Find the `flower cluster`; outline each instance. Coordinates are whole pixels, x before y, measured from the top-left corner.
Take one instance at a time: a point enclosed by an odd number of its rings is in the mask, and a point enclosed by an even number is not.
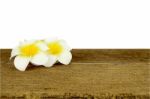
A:
[[[38,65],[42,65],[46,67],[50,67],[54,65],[57,62],[59,62],[65,65],[68,65],[70,62],[72,58],[71,49],[64,40],[58,39],[48,39],[44,40],[36,40],[24,41],[20,43],[17,47],[13,49],[11,53],[11,57],[9,58],[15,57],[14,62],[15,68],[21,71],[25,71],[29,63],[31,63],[38,66]]]

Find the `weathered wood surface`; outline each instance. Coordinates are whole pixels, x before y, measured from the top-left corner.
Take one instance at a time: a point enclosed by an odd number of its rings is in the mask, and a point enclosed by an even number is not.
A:
[[[10,49],[0,49],[1,56],[0,76],[1,77],[0,82],[1,86],[0,94],[1,92],[1,98],[8,99],[8,98],[33,99],[38,99],[43,98],[41,99],[70,98],[79,99],[83,98],[87,99],[100,98],[114,99],[115,98],[122,99],[121,97],[133,99],[137,98],[150,99],[150,50],[148,49],[90,49],[75,49],[72,51],[73,55],[73,59],[70,65],[66,66],[60,64],[56,64],[53,68],[47,68],[40,66],[37,67],[30,64],[30,65],[25,72],[21,72],[15,69],[12,61],[9,60],[10,54]]]

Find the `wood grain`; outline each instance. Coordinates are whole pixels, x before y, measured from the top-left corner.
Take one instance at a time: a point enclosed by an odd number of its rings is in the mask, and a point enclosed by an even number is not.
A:
[[[62,65],[58,64],[51,68],[46,68],[42,66],[34,66],[30,64],[25,72],[21,72],[15,69],[13,64],[13,60],[9,60],[11,49],[0,49],[1,57],[0,63],[1,63],[0,69],[0,73],[1,79],[0,78],[1,86],[0,84],[1,90],[1,98],[4,99],[14,98],[23,99],[58,99],[56,98],[65,99],[63,98],[70,99],[92,99],[96,98],[107,99],[121,99],[125,98],[130,99],[150,99],[150,50],[148,49],[75,49],[72,51],[73,57],[72,63],[67,66]]]

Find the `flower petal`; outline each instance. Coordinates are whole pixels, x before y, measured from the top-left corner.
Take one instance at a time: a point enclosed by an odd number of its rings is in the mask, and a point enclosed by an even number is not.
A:
[[[72,55],[70,51],[65,51],[58,57],[58,61],[63,64],[68,65],[70,62],[72,58]]]
[[[56,37],[53,38],[45,39],[44,42],[47,43],[58,41],[58,38]]]
[[[63,47],[65,49],[69,51],[71,51],[72,50],[70,46],[69,48],[69,46],[65,40],[59,40],[59,42]]]
[[[32,63],[36,65],[41,65],[45,64],[48,60],[48,56],[44,53],[40,52],[42,53],[39,53],[36,55],[31,59],[31,63]]]
[[[43,65],[46,67],[50,67],[54,65],[56,63],[57,59],[55,56],[49,55],[48,58],[48,60],[46,64]]]
[[[37,42],[37,46],[41,49],[40,50],[44,51],[48,50],[48,48],[46,44],[45,44],[41,41],[42,42]]]
[[[21,56],[17,56],[16,58],[15,56],[14,64],[16,68],[17,69],[21,71],[25,71],[25,70],[27,67],[30,61],[30,58],[23,57]]]
[[[22,46],[35,43],[37,41],[33,39],[34,40],[25,40],[20,42],[20,46]]]
[[[18,48],[14,48],[13,50],[12,48],[11,55],[10,59],[13,57],[17,56],[19,53],[19,49]]]

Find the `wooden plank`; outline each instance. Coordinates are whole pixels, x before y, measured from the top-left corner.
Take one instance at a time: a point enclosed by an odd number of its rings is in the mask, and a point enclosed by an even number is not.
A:
[[[31,99],[37,99],[44,98],[42,99],[61,98],[72,98],[76,99],[87,98],[109,98],[111,99],[116,98],[121,99],[121,97],[128,98],[138,98],[149,99],[150,97],[150,51],[149,49],[75,49],[72,51],[73,55],[73,59],[70,65],[66,66],[57,63],[54,67],[50,68],[46,68],[41,66],[37,67],[30,64],[30,65],[25,72],[21,72],[15,69],[12,61],[9,60],[10,54],[11,49],[1,49],[1,62],[0,60],[1,65],[0,69],[1,79],[1,98],[5,99],[14,97],[24,99],[24,98]]]

